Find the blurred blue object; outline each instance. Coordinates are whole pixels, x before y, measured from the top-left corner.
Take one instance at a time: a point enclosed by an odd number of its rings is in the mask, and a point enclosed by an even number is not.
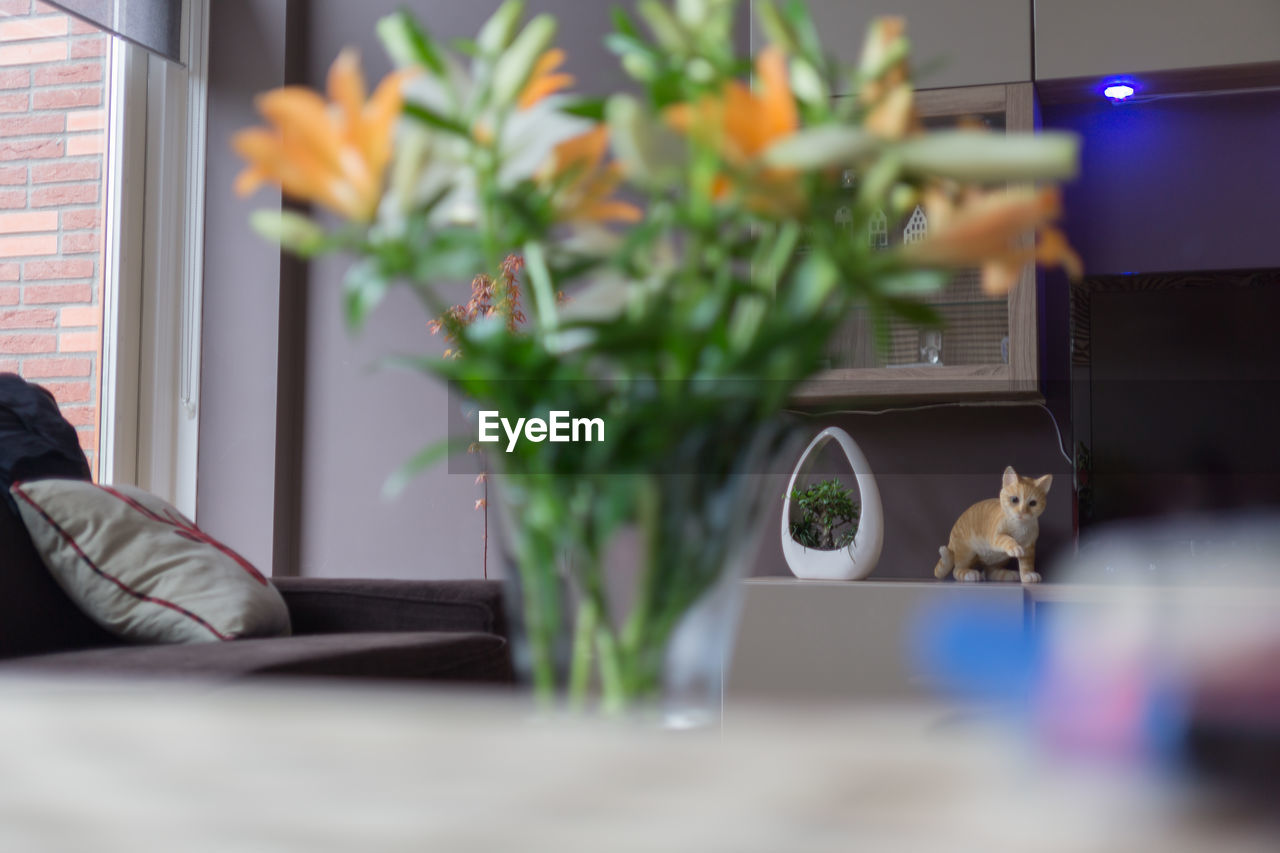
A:
[[[1040,633],[1011,626],[1000,610],[982,602],[962,606],[934,604],[921,610],[913,625],[910,645],[916,670],[947,692],[964,699],[1019,706],[1026,704],[1043,665]]]
[[[1021,628],[1002,620],[975,595],[920,611],[910,628],[915,667],[949,696],[986,704],[1019,723],[1032,741],[1057,754],[1132,763],[1164,770],[1177,766],[1213,778],[1230,777],[1257,791],[1271,784],[1280,765],[1280,586],[1280,517],[1270,512],[1175,517],[1093,530],[1073,558],[1049,567],[1054,586],[1028,590],[1028,618]]]
[[[1084,668],[1068,645],[1076,628],[1041,612],[1035,626],[1012,627],[991,607],[980,602],[958,606],[935,605],[921,610],[912,626],[911,647],[916,668],[951,698],[992,707],[1041,746],[1060,754],[1110,761],[1139,762],[1164,766],[1178,762],[1187,733],[1186,692],[1180,681],[1154,660],[1143,661],[1126,654],[1100,658]]]

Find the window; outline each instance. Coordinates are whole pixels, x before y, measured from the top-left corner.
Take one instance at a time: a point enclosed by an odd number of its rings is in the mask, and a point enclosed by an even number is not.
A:
[[[4,0],[0,22],[0,371],[15,372],[50,389],[66,417],[75,426],[92,465],[98,465],[104,288],[110,284],[103,267],[104,191],[112,36],[37,0]]]
[[[184,68],[40,0],[0,0],[0,370],[15,372],[50,389],[77,430],[99,480],[140,484],[193,513],[199,330],[199,281],[203,192],[204,40],[207,0],[156,0],[154,20],[183,20],[179,40],[189,61]]]

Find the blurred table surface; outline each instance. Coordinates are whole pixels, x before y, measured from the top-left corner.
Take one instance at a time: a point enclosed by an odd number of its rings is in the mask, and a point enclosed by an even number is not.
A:
[[[1055,760],[1030,748],[1012,721],[981,720],[936,707],[753,708],[733,711],[722,729],[673,733],[653,725],[542,715],[508,695],[294,684],[236,686],[0,680],[0,850],[9,851],[510,851],[949,851],[1243,851],[1280,849],[1280,833],[1261,818],[1177,780],[1076,761]]]

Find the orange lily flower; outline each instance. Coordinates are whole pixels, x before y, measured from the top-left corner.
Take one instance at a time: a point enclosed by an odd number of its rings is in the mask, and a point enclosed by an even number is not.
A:
[[[709,96],[693,104],[679,104],[668,109],[665,114],[666,121],[678,131],[708,136],[729,165],[736,170],[755,170],[756,184],[748,193],[748,202],[752,207],[770,209],[789,206],[796,192],[790,180],[794,175],[793,170],[757,167],[754,162],[775,143],[795,133],[799,128],[799,116],[790,82],[785,55],[777,46],[769,46],[759,53],[756,63],[757,93],[739,81],[730,81],[719,96]],[[717,177],[712,194],[717,200],[726,197],[732,188],[732,182],[725,174]]]
[[[522,110],[528,109],[550,95],[573,86],[576,81],[572,75],[557,71],[567,58],[565,52],[557,47],[544,52],[535,65],[529,81],[521,93],[517,101],[518,108]]]
[[[602,124],[584,133],[566,140],[555,147],[551,158],[539,176],[542,181],[557,186],[555,205],[558,217],[566,222],[638,222],[642,217],[642,211],[634,205],[612,197],[622,180],[621,166],[616,163],[603,163],[608,147],[608,127]]]
[[[913,263],[930,266],[959,267],[982,266],[984,292],[992,294],[1005,293],[1012,287],[1023,267],[1032,261],[1063,267],[1074,279],[1083,274],[1082,261],[1069,245],[1063,233],[1051,224],[1061,215],[1060,191],[1055,187],[1038,190],[1015,190],[981,195],[948,215],[943,222],[936,221],[927,239],[903,247],[903,256]],[[1017,244],[1032,229],[1039,235],[1039,245],[1033,248]]]
[[[233,137],[232,146],[249,164],[236,181],[235,188],[240,195],[248,195],[265,183],[277,183],[288,196],[315,202],[355,222],[371,222],[381,198],[385,173],[392,155],[393,126],[402,109],[402,86],[409,72],[395,72],[383,80],[371,98],[367,96],[357,54],[349,48],[341,52],[330,69],[327,82],[329,101],[308,88],[292,86],[269,91],[257,98],[257,108],[270,125],[243,130]]]

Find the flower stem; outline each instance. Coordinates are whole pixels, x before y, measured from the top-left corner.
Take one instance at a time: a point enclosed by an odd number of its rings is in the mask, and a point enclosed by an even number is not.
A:
[[[580,711],[585,707],[587,692],[589,687],[592,658],[592,649],[600,619],[599,609],[595,601],[588,597],[579,604],[574,634],[568,701],[571,710]]]
[[[530,655],[530,664],[536,698],[540,704],[549,707],[555,702],[556,676],[554,653],[556,632],[561,619],[554,561],[554,550],[534,547],[534,543],[525,541],[522,545],[519,561],[527,639]]]
[[[604,624],[597,628],[596,638],[602,694],[602,705],[606,712],[613,713],[625,710],[629,698],[623,681],[618,644],[613,632]]]

